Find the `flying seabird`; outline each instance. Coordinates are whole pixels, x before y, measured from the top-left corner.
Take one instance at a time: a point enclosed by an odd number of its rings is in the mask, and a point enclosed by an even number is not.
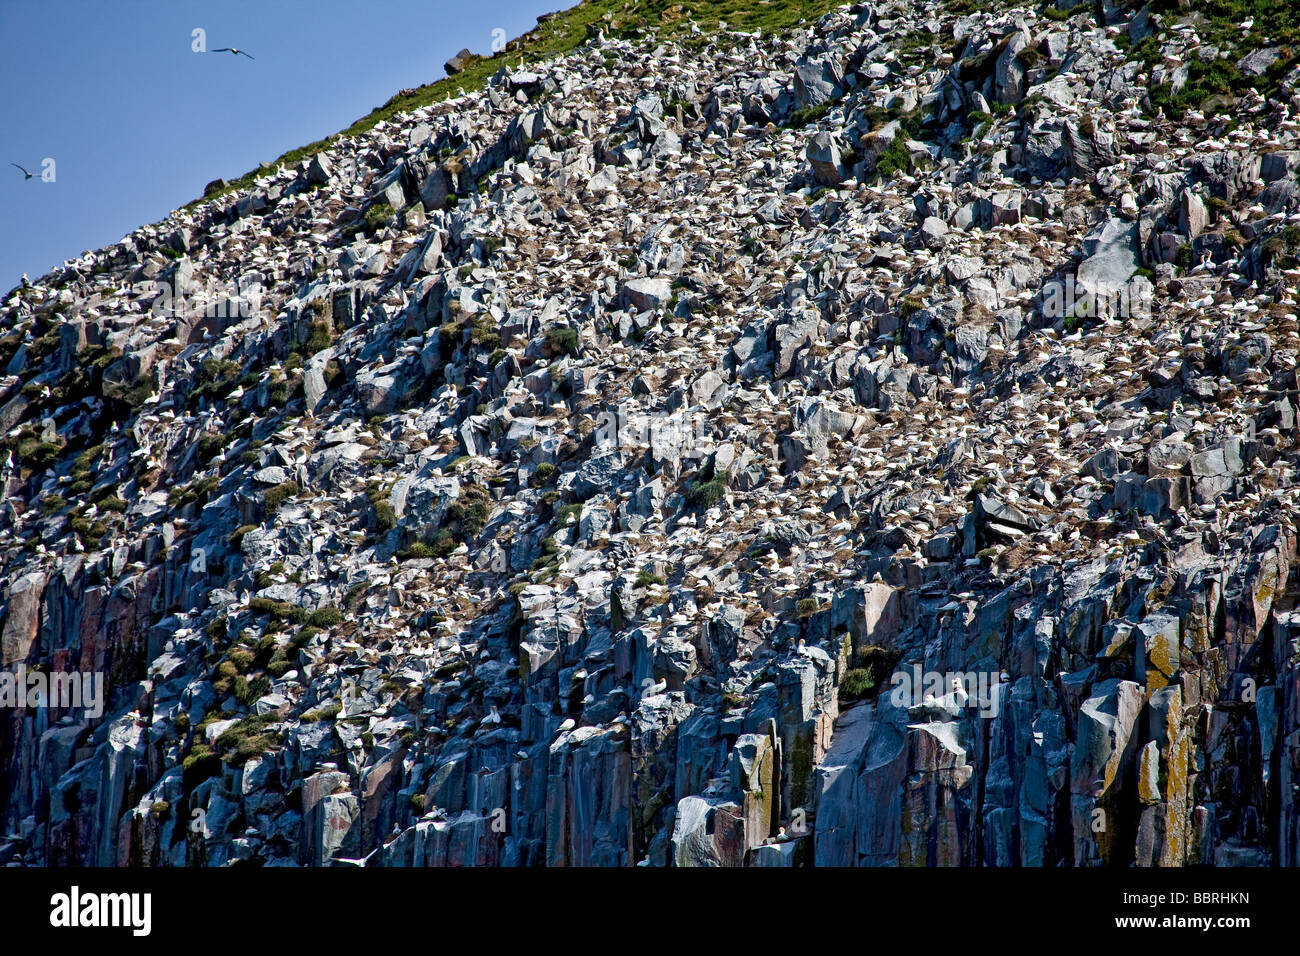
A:
[[[35,175],[18,164],[10,162],[10,165],[14,166],[20,169],[24,174],[26,180],[32,179]]]
[[[379,848],[377,847],[363,858],[349,858],[335,857],[333,862],[342,866],[348,866],[360,868],[364,868]]]
[[[233,55],[243,55],[251,59],[255,59],[245,51],[237,48],[218,48],[210,51],[208,51],[213,53],[220,52],[229,52]]]

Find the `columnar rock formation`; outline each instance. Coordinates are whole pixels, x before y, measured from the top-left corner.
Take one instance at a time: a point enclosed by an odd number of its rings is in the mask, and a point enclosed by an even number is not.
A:
[[[1300,864],[1300,621],[1295,608],[1300,107],[1295,66],[1242,62],[1241,73],[1277,81],[1270,95],[1247,89],[1220,116],[1168,108],[1158,92],[1206,50],[1195,15],[1130,8],[965,13],[895,1],[837,9],[792,35],[702,34],[672,41],[594,38],[568,55],[494,76],[485,89],[406,113],[233,193],[200,202],[11,293],[0,312],[2,667],[105,675],[105,705],[0,709],[0,863],[103,865],[759,865],[1157,865]]]

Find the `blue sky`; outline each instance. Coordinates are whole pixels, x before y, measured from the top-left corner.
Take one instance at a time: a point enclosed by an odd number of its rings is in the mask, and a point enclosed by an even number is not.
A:
[[[512,39],[534,26],[538,15],[571,5],[571,0],[489,0],[472,4],[448,0],[61,0],[0,0],[0,263],[0,294],[14,286],[24,272],[35,279],[66,259],[108,244],[200,196],[205,184],[218,177],[233,179],[286,151],[343,129],[400,90],[442,78],[442,64],[462,47],[489,54],[496,28]],[[191,51],[193,29],[204,28],[208,50],[229,45],[249,51],[255,59]],[[55,160],[53,183],[39,180],[45,158]],[[20,164],[38,176],[28,181],[9,162]]]

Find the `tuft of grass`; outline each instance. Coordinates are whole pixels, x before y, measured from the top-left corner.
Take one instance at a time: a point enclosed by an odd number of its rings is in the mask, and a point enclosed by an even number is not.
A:
[[[297,496],[301,490],[298,484],[294,481],[286,481],[264,492],[263,501],[267,516],[275,514],[287,499]]]
[[[276,621],[301,624],[306,620],[307,613],[303,608],[284,602],[279,602],[265,597],[253,597],[249,603],[250,610],[269,616]]]
[[[571,517],[575,524],[580,521],[583,509],[583,505],[579,502],[574,504],[566,504],[561,506],[555,510],[555,515],[557,523],[561,526],[567,526]]]
[[[546,340],[551,352],[556,355],[578,356],[579,352],[579,338],[577,330],[567,326],[556,326],[547,331]]]
[[[915,294],[908,294],[901,297],[896,307],[896,310],[900,318],[906,320],[914,313],[925,307],[925,302],[922,296]]]
[[[430,545],[422,541],[417,541],[408,547],[399,551],[396,555],[400,561],[427,559],[434,557],[434,550]]]
[[[220,770],[220,758],[208,746],[201,744],[195,744],[182,762],[183,774],[182,780],[184,788],[189,791],[206,779],[217,774]]]
[[[389,531],[398,524],[394,509],[387,501],[380,501],[374,505],[376,520],[376,527],[382,533]]]
[[[333,330],[330,322],[325,320],[317,320],[312,323],[310,334],[301,347],[305,355],[312,356],[330,346],[334,339]]]
[[[252,757],[261,755],[279,745],[279,735],[265,728],[278,721],[278,717],[272,714],[247,716],[221,734],[216,741],[218,747],[223,753],[223,760],[238,767]]]
[[[447,518],[459,522],[461,531],[465,537],[476,537],[485,526],[491,510],[491,498],[487,489],[476,485],[466,485],[462,489],[456,502],[448,508]]]
[[[368,229],[373,232],[390,225],[393,221],[396,215],[392,206],[387,203],[379,203],[371,206],[367,209],[364,218],[365,223]]]
[[[342,704],[338,702],[331,702],[329,703],[305,712],[299,718],[300,722],[305,723],[312,723],[324,720],[334,720],[342,710]]]
[[[876,172],[882,179],[902,173],[910,173],[913,168],[913,161],[906,145],[908,137],[901,129],[895,135],[890,144],[880,156],[877,162]]]
[[[840,102],[840,98],[833,98],[813,106],[801,108],[793,112],[785,123],[786,128],[796,129],[805,127],[814,123],[825,117]]]
[[[340,610],[336,607],[329,606],[318,609],[310,613],[306,619],[308,625],[319,628],[333,627],[341,623],[343,618]]]
[[[868,645],[853,653],[839,687],[839,698],[842,703],[848,703],[874,696],[888,683],[888,679],[900,657],[899,652],[880,645]]]
[[[718,504],[724,499],[729,475],[723,474],[706,481],[701,481],[693,483],[686,493],[687,502],[691,507],[701,510],[706,510]]]
[[[875,689],[876,683],[871,670],[866,668],[853,668],[846,672],[839,686],[839,698],[841,702],[854,702],[865,698]]]
[[[16,450],[18,456],[24,465],[36,469],[43,469],[55,461],[61,451],[61,444],[42,442],[32,438],[20,442]]]
[[[656,574],[648,568],[644,568],[638,574],[635,580],[635,587],[643,589],[658,584],[664,584],[664,578]]]

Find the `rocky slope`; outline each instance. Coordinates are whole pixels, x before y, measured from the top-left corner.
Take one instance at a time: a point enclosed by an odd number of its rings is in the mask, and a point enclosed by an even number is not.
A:
[[[604,36],[527,71],[502,69],[483,90],[417,109],[74,261],[9,296],[0,312],[0,569],[4,669],[104,674],[105,707],[8,707],[0,713],[0,862],[18,865],[969,865],[1235,865],[1300,863],[1300,616],[1295,615],[1300,88],[1289,48],[1224,40],[1217,20],[1161,8],[957,10],[893,2],[841,8],[786,36],[699,33],[672,40]],[[944,678],[931,700],[893,693],[898,680]],[[1233,91],[1204,87],[1212,64],[1232,62]]]

